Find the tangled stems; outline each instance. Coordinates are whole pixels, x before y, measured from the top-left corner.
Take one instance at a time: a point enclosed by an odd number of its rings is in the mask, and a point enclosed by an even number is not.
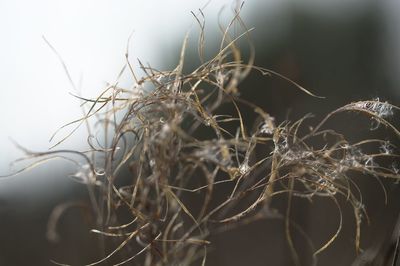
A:
[[[330,118],[340,112],[355,112],[368,116],[380,126],[384,126],[400,137],[399,131],[389,120],[400,108],[385,102],[374,100],[351,103],[331,112],[316,126],[307,131],[309,115],[295,122],[285,121],[278,124],[270,114],[254,104],[240,98],[238,86],[251,70],[281,78],[309,95],[317,97],[296,83],[273,71],[253,65],[254,55],[244,64],[236,41],[244,37],[252,49],[249,32],[239,15],[240,7],[227,27],[221,27],[222,37],[220,49],[216,56],[207,61],[204,57],[204,17],[193,13],[201,29],[198,49],[202,64],[189,74],[183,72],[187,41],[185,37],[177,68],[171,71],[161,71],[138,62],[144,74],[141,78],[134,72],[127,53],[127,62],[123,70],[132,74],[133,84],[130,88],[119,87],[118,83],[108,86],[95,100],[76,95],[86,109],[84,116],[67,124],[61,128],[73,127],[70,133],[55,143],[54,149],[86,121],[94,120],[94,130],[103,130],[104,142],[89,133],[88,142],[90,149],[85,152],[62,150],[38,153],[25,150],[28,157],[36,159],[34,165],[57,158],[73,161],[79,168],[73,179],[88,185],[92,203],[98,217],[97,228],[90,232],[101,235],[107,241],[119,241],[117,248],[99,260],[86,265],[97,265],[117,257],[122,259],[114,265],[123,265],[139,259],[143,265],[188,265],[200,260],[205,265],[209,234],[224,228],[230,228],[275,215],[270,206],[275,197],[288,194],[288,208],[278,216],[285,220],[286,234],[295,264],[300,264],[291,236],[291,230],[303,231],[290,217],[291,202],[299,197],[309,199],[330,198],[339,210],[338,228],[334,235],[323,244],[315,248],[309,239],[307,241],[314,252],[313,258],[330,246],[340,233],[342,225],[342,213],[338,198],[343,196],[352,207],[356,220],[355,247],[359,249],[361,220],[366,214],[360,190],[351,176],[356,173],[377,178],[400,179],[399,170],[395,163],[399,156],[390,142],[377,139],[366,139],[353,144],[341,133],[323,127]],[[251,129],[247,127],[240,110],[242,106],[251,107],[258,122]],[[219,106],[232,105],[237,115],[218,114]],[[200,209],[193,208],[187,197],[192,194],[203,201]],[[231,29],[236,24],[244,30],[239,36],[231,36]],[[222,186],[229,189],[225,197],[217,196],[215,190]],[[131,222],[121,224],[120,215],[121,210]],[[376,152],[366,153],[364,147],[373,145]],[[128,177],[129,184],[120,185],[117,180]],[[124,250],[133,250],[126,258],[118,254]],[[389,158],[389,165],[379,164],[382,157]],[[250,200],[249,204],[240,212],[237,207]],[[84,158],[84,163],[75,158],[71,155],[78,155]],[[235,132],[229,131],[226,126],[238,128]],[[129,171],[129,177],[121,174]],[[208,136],[203,131],[211,132]]]

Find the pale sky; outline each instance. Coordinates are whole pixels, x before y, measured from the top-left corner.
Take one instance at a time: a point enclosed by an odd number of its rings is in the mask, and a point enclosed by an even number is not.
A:
[[[49,139],[53,132],[65,123],[80,117],[81,113],[79,102],[68,94],[73,90],[59,60],[42,38],[43,35],[60,54],[68,68],[73,80],[77,85],[82,79],[82,94],[95,96],[103,88],[105,83],[114,81],[125,61],[124,56],[129,35],[133,32],[130,48],[130,57],[134,63],[137,58],[152,64],[160,64],[159,55],[164,52],[169,52],[175,43],[181,42],[194,21],[190,11],[196,11],[208,1],[148,0],[144,1],[122,0],[113,1],[97,0],[86,1],[78,0],[41,0],[35,1],[12,0],[0,2],[0,32],[2,36],[0,44],[0,126],[0,171],[8,169],[8,163],[22,155],[9,140],[9,136],[22,145],[33,150],[47,150],[51,145]],[[232,2],[224,0],[213,0],[205,10],[207,16],[216,18],[217,11],[224,5]],[[78,133],[64,147],[77,147],[87,140],[80,140]]]

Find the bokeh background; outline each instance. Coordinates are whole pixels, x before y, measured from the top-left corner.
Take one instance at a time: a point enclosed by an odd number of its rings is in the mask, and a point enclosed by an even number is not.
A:
[[[236,2],[219,0],[203,1],[52,1],[48,0],[30,1],[0,1],[0,30],[2,37],[0,44],[0,126],[0,170],[2,175],[17,170],[21,165],[9,165],[24,154],[10,141],[10,137],[26,148],[37,151],[47,150],[54,143],[48,143],[52,133],[65,123],[80,117],[81,113],[79,102],[68,93],[77,91],[88,97],[97,95],[107,82],[114,83],[124,63],[128,37],[132,34],[129,46],[129,57],[134,63],[137,57],[159,69],[173,68],[177,63],[179,52],[185,33],[190,31],[190,43],[187,68],[197,64],[197,41],[198,27],[190,12],[202,7],[206,18],[206,46],[210,55],[219,45],[218,12],[225,6],[220,20],[226,24],[231,15],[229,11]],[[357,100],[379,98],[400,106],[400,2],[395,0],[333,0],[329,1],[305,0],[249,0],[244,3],[242,17],[248,27],[255,27],[251,34],[256,50],[256,64],[277,71],[326,99],[311,98],[282,80],[251,74],[240,87],[242,96],[260,105],[279,121],[299,118],[307,113],[314,113],[317,118],[346,103]],[[78,266],[90,262],[97,256],[92,237],[88,232],[90,222],[80,210],[72,208],[64,214],[59,225],[60,241],[52,244],[46,237],[48,219],[55,207],[65,204],[82,204],[87,201],[87,189],[66,177],[74,172],[74,167],[68,163],[55,161],[17,176],[0,180],[0,265],[50,265],[49,258]],[[267,220],[211,237],[214,245],[209,257],[208,265],[292,265],[284,233],[284,222],[277,220]],[[371,223],[364,223],[362,230],[362,247],[384,249],[393,230],[400,208],[399,185],[384,181],[390,199],[385,206],[383,192],[376,180],[358,176]],[[323,201],[309,204],[300,201],[295,203],[293,217],[307,232],[317,245],[326,241],[336,228],[339,220],[334,207]],[[344,228],[336,242],[319,256],[318,265],[351,265],[356,257],[354,243],[355,227],[350,208],[345,213]],[[370,132],[370,121],[349,116],[336,118],[331,125],[356,140],[368,134],[397,142],[386,130]],[[59,148],[80,149],[86,146],[83,128],[62,144]],[[311,264],[310,255],[300,236],[293,236],[306,265]],[[71,84],[58,57],[44,40],[43,35],[57,51],[68,68],[75,88]],[[133,81],[122,77],[119,84],[129,86]]]

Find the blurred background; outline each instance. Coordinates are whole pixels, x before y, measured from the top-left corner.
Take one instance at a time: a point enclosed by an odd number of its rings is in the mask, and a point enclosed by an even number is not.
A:
[[[185,32],[190,32],[190,43],[187,67],[198,65],[197,52],[198,26],[190,12],[202,8],[206,18],[206,46],[210,55],[219,46],[218,13],[225,6],[220,20],[227,24],[231,15],[230,10],[236,2],[224,0],[196,1],[169,0],[165,1],[47,1],[0,1],[0,30],[2,37],[0,44],[0,126],[0,175],[16,171],[20,165],[9,165],[24,154],[10,141],[10,137],[23,146],[35,151],[47,150],[58,140],[49,143],[49,138],[60,126],[81,116],[80,102],[69,94],[78,92],[87,97],[97,96],[108,82],[113,84],[124,64],[128,38],[132,34],[129,46],[129,58],[136,63],[136,58],[158,69],[169,69],[176,66]],[[289,118],[293,120],[311,112],[320,118],[330,111],[351,101],[379,98],[400,106],[400,2],[395,0],[333,0],[329,1],[305,0],[249,0],[244,3],[242,17],[249,28],[254,27],[251,35],[256,49],[256,64],[279,72],[326,99],[311,98],[283,80],[251,74],[240,87],[242,96],[261,106],[279,121]],[[0,265],[51,265],[49,259],[76,265],[91,262],[97,255],[88,231],[90,224],[79,211],[72,209],[64,214],[59,226],[61,240],[56,244],[48,242],[46,235],[49,216],[55,207],[67,203],[79,204],[87,200],[87,188],[65,177],[75,172],[73,165],[58,160],[17,176],[0,180]],[[210,252],[208,265],[292,265],[284,233],[283,221],[268,220],[212,237],[215,252]],[[391,235],[400,209],[400,192],[398,186],[384,181],[390,199],[385,206],[383,193],[375,179],[358,178],[371,223],[364,223],[362,229],[362,247],[382,248],[381,244]],[[298,201],[293,214],[317,245],[324,243],[335,230],[338,222],[334,207],[325,202],[314,202],[312,206]],[[355,223],[349,208],[345,213],[343,232],[335,243],[318,257],[318,265],[351,265],[356,257],[354,245]],[[370,120],[353,121],[351,116],[335,120],[335,128],[357,140],[365,133],[400,143],[385,131],[369,132]],[[83,127],[58,148],[81,149],[86,145]],[[303,239],[295,237],[295,241],[304,256],[304,266],[311,263],[309,251],[301,248]],[[67,67],[74,85],[73,87],[58,57],[46,42],[44,38],[55,48]],[[123,77],[118,83],[123,86],[130,86],[133,81]],[[69,131],[61,131],[59,139]]]

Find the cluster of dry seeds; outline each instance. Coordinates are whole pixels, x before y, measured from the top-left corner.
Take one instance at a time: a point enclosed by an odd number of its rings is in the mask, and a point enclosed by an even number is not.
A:
[[[308,116],[296,122],[285,121],[279,124],[265,111],[239,97],[238,84],[252,70],[285,79],[310,95],[305,89],[275,72],[252,65],[252,60],[245,64],[236,43],[239,38],[245,38],[249,33],[237,13],[224,31],[219,53],[209,61],[203,59],[203,38],[200,38],[199,53],[203,63],[188,75],[183,72],[186,43],[185,39],[178,66],[173,71],[160,71],[139,63],[144,75],[138,79],[128,59],[126,69],[132,76],[135,84],[130,88],[121,88],[117,84],[109,86],[97,99],[78,98],[88,107],[84,117],[70,124],[80,124],[93,118],[96,122],[95,128],[104,130],[104,143],[90,135],[88,140],[91,150],[83,152],[63,150],[40,153],[26,151],[28,155],[38,158],[40,163],[60,154],[77,154],[84,158],[74,178],[88,185],[94,209],[98,216],[98,228],[91,231],[103,236],[104,241],[117,241],[119,245],[102,259],[87,265],[94,265],[119,260],[113,265],[121,265],[139,261],[143,265],[189,265],[196,261],[205,264],[209,234],[221,227],[234,226],[275,215],[269,205],[276,195],[288,194],[289,206],[282,216],[286,221],[286,235],[292,250],[294,261],[298,263],[297,255],[291,239],[290,202],[295,197],[309,198],[328,197],[337,205],[340,215],[340,222],[336,233],[322,246],[314,249],[315,255],[327,248],[340,232],[342,223],[340,207],[336,197],[345,197],[353,207],[357,223],[356,245],[358,249],[361,218],[365,211],[357,186],[349,175],[358,172],[372,177],[400,179],[399,170],[395,163],[398,157],[392,144],[386,141],[374,139],[351,143],[341,134],[331,129],[324,129],[326,121],[336,114],[342,112],[356,112],[368,116],[380,125],[389,129],[399,138],[400,132],[388,120],[400,108],[378,100],[351,103],[334,111],[313,128],[305,130]],[[250,129],[245,126],[240,110],[243,105],[250,107],[259,122]],[[224,105],[233,105],[237,115],[218,114],[218,108]],[[237,37],[230,36],[230,29],[234,23],[243,27],[244,33]],[[375,145],[377,152],[368,154],[362,150],[365,145]],[[388,157],[391,163],[386,166],[378,164],[381,157]],[[237,126],[234,133],[224,128],[227,124]],[[194,197],[201,202],[197,208],[189,199]],[[201,17],[195,17],[203,30]],[[243,208],[242,202],[250,203]],[[323,145],[314,145],[322,141]]]

